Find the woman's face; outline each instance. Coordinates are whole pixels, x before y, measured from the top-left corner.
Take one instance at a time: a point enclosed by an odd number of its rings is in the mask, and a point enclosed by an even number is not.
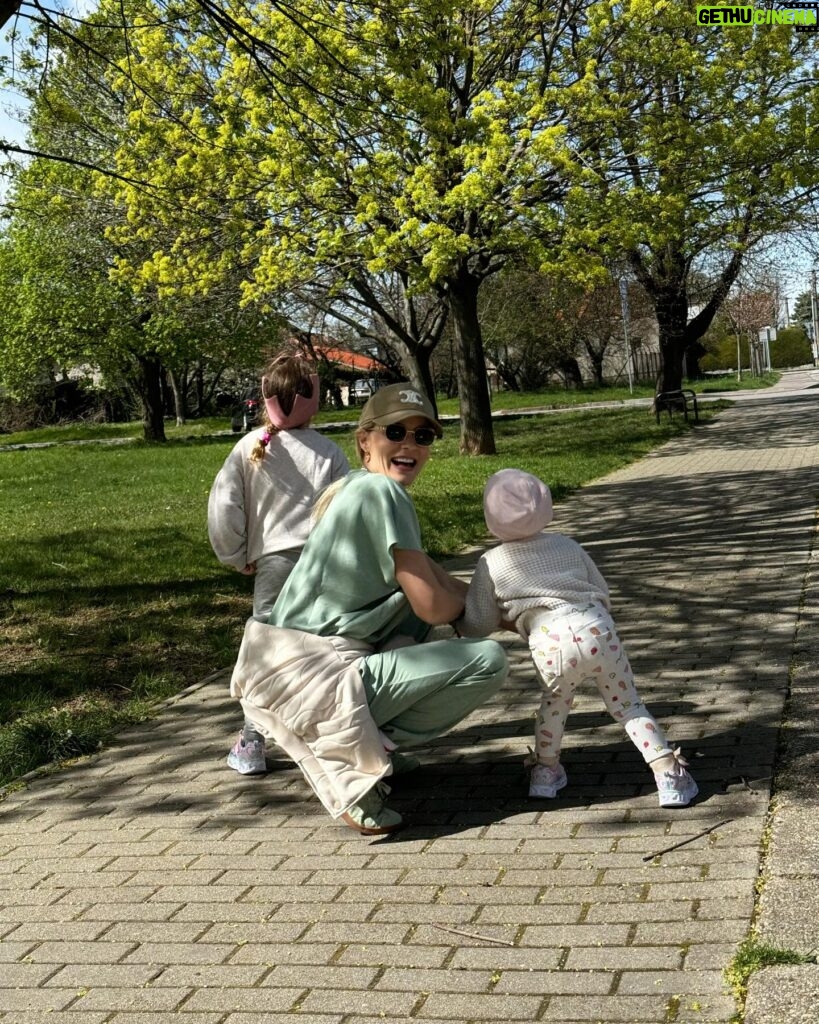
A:
[[[362,434],[359,438],[359,444],[364,456],[364,464],[367,471],[380,473],[387,476],[406,487],[410,486],[417,477],[430,457],[431,447],[417,445],[412,432],[416,427],[429,426],[429,422],[422,416],[413,416],[401,421],[407,432],[402,441],[394,442],[389,440],[382,429],[377,427]]]

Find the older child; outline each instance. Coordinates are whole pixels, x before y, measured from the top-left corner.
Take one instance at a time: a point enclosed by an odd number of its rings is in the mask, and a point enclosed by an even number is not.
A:
[[[548,487],[535,476],[509,468],[491,476],[484,491],[484,511],[487,528],[504,543],[487,551],[478,562],[467,596],[464,614],[456,625],[463,635],[485,635],[500,627],[514,629],[527,639],[543,692],[536,723],[529,796],[551,799],[568,781],[559,759],[567,717],[578,685],[593,682],[613,718],[624,726],[626,732],[654,773],[661,807],[685,807],[699,791],[678,751],[672,750],[661,728],[639,698],[626,654],[611,617],[608,586],[591,558],[577,542],[562,534],[540,532],[553,520],[552,503]]]
[[[267,366],[260,384],[266,412],[264,426],[244,436],[228,455],[211,489],[208,507],[208,528],[211,544],[220,562],[254,578],[253,617],[266,620],[310,533],[312,504],[323,489],[349,472],[348,460],[337,445],[308,426],[319,405],[319,377],[305,361],[293,355],[280,355]],[[260,774],[266,770],[264,737],[248,721],[228,757],[228,764],[242,774]]]

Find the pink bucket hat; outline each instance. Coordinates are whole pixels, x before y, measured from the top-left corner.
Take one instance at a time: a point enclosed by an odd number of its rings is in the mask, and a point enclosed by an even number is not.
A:
[[[524,539],[537,534],[552,522],[553,514],[552,498],[548,486],[531,474],[515,469],[504,469],[491,476],[487,482],[484,492],[484,516],[489,531],[503,541]]]

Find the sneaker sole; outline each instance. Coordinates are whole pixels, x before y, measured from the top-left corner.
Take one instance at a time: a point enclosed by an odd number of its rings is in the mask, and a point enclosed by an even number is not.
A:
[[[689,806],[691,802],[698,794],[698,788],[695,783],[692,789],[688,790],[685,794],[678,794],[679,799],[670,800],[659,797],[659,806],[662,808],[670,808],[685,807]]]
[[[564,788],[569,780],[565,779],[553,786],[547,787],[530,787],[528,796],[531,798],[544,799],[551,799],[556,797],[558,791]]]
[[[378,827],[379,826],[369,827],[361,825],[354,820],[348,813],[344,813],[341,818],[348,826],[363,835],[380,835],[391,834],[397,831],[403,827],[404,823],[400,821],[391,825]]]
[[[262,775],[267,773],[267,767],[255,767],[241,764],[235,761],[229,753],[226,761],[228,766],[243,776],[256,775]]]

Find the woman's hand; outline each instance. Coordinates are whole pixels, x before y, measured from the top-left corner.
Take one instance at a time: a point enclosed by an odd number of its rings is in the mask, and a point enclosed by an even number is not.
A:
[[[422,551],[394,548],[393,553],[396,580],[406,596],[415,615],[423,621],[431,625],[448,624],[459,617],[463,611],[467,585],[446,573]]]
[[[244,568],[239,570],[241,574],[247,575],[251,575],[255,574],[256,570],[256,562],[246,564]]]

